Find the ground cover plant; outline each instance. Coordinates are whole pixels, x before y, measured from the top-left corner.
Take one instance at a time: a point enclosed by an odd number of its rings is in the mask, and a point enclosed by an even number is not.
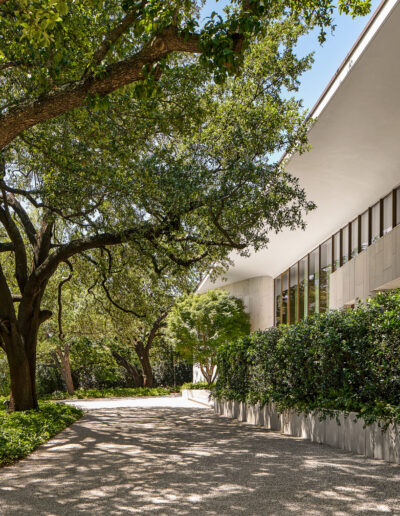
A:
[[[75,407],[69,406],[62,404],[48,403],[40,402],[38,410],[33,410],[22,412],[7,413],[3,404],[0,404],[0,467],[4,466],[24,457],[33,451],[39,446],[64,429],[82,416],[83,412]]]
[[[379,293],[376,297],[358,305],[355,309],[336,310],[310,317],[299,323],[266,330],[221,347],[218,354],[218,367],[219,375],[216,385],[216,396],[263,404],[274,402],[279,410],[292,409],[305,412],[318,412],[321,416],[334,415],[336,411],[355,412],[369,424],[379,420],[384,426],[393,421],[400,422],[400,290],[386,293]]]
[[[41,398],[42,399],[56,400],[71,399],[101,398],[120,397],[131,397],[154,396],[165,396],[174,392],[178,392],[178,388],[170,387],[156,387],[150,388],[146,387],[132,388],[114,387],[116,388],[98,389],[76,389],[72,395],[65,391],[57,391]]]

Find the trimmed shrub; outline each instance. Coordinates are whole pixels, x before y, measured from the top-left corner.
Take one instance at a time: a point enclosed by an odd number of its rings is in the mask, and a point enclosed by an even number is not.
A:
[[[180,390],[181,391],[185,389],[192,390],[208,390],[213,389],[213,388],[215,384],[209,384],[206,382],[199,382],[195,383],[191,382],[188,382],[181,385]]]
[[[269,329],[221,347],[218,353],[219,376],[216,385],[217,396],[263,404],[274,401],[279,410],[291,408],[307,412],[312,411],[332,415],[336,410],[355,411],[369,423],[380,419],[386,424],[392,421],[400,421],[400,290],[382,293],[364,303],[360,303],[354,310],[342,309],[312,316],[296,324]]]

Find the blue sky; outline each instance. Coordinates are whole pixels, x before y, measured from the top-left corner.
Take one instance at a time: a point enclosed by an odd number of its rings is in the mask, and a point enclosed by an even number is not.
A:
[[[372,6],[371,13],[365,17],[359,17],[353,20],[352,17],[336,14],[335,18],[336,28],[333,34],[328,33],[326,41],[322,47],[318,42],[318,30],[306,36],[299,42],[298,51],[299,57],[313,51],[315,52],[313,68],[302,76],[298,96],[304,100],[304,107],[311,109],[319,97],[349,51],[380,2],[379,0],[372,0]],[[214,10],[220,12],[227,1],[207,0],[202,15],[207,16]]]

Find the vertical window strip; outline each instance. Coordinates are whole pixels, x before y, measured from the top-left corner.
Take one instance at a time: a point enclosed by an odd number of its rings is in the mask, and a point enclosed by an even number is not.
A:
[[[275,279],[274,284],[275,310],[275,324],[297,322],[311,313],[322,311],[329,309],[329,290],[330,274],[338,269],[353,257],[364,250],[385,234],[400,224],[400,187],[398,187],[336,233],[329,239],[308,254]],[[325,266],[326,256],[328,252],[331,263]],[[283,291],[284,279],[287,284],[287,289]],[[296,279],[292,286],[292,275]],[[327,245],[327,249],[322,247]]]

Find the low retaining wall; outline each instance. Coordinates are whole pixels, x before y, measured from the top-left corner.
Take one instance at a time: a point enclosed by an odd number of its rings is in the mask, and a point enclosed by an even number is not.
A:
[[[354,422],[357,413],[349,413],[349,417],[344,417],[344,412],[339,413],[339,425],[335,417],[320,421],[318,415],[297,414],[294,410],[286,411],[282,414],[278,414],[273,404],[269,404],[262,407],[241,402],[228,400],[214,399],[214,409],[216,413],[271,430],[279,431],[283,434],[307,439],[313,442],[321,443],[369,457],[395,463],[400,464],[400,426],[395,424],[390,425],[387,430],[383,432],[377,423],[364,427],[364,422],[361,418]]]
[[[187,400],[194,401],[198,402],[211,407],[214,405],[214,400],[210,398],[210,391],[205,389],[182,389],[182,397]]]

